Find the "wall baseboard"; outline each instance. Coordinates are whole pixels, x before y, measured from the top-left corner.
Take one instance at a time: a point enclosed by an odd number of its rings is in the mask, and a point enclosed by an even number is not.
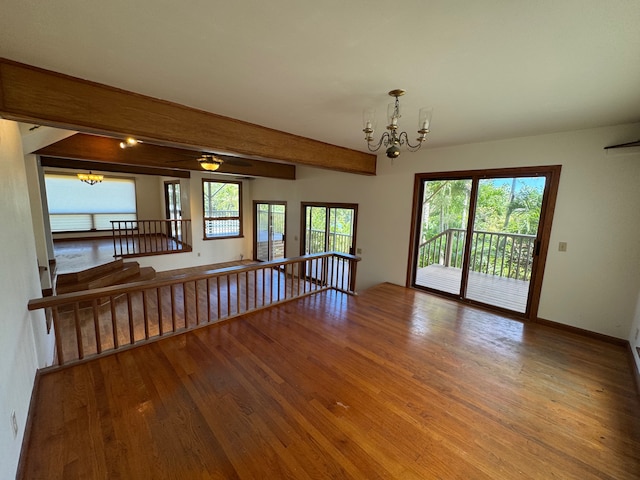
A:
[[[22,479],[24,476],[24,470],[32,428],[33,428],[33,419],[35,411],[35,406],[36,400],[38,397],[41,372],[40,368],[36,372],[31,397],[27,414],[27,418],[24,429],[24,433],[22,441],[20,456],[15,479]]]
[[[636,391],[640,397],[640,369],[639,371],[640,365],[636,365],[635,357],[633,352],[633,348],[629,342],[629,347],[628,349],[630,366],[633,372],[633,376],[635,381]],[[640,347],[636,347],[636,348],[640,356]]]
[[[627,340],[603,334],[557,322],[540,318],[535,318],[533,322],[580,335],[594,339],[600,340],[609,343],[625,347],[630,344]]]

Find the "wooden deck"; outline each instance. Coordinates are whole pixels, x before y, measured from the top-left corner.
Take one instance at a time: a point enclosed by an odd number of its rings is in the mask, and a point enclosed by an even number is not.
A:
[[[522,313],[526,312],[526,306],[529,287],[529,282],[470,271],[466,297],[472,300]],[[435,289],[450,293],[458,294],[460,290],[462,269],[434,264],[418,270],[416,280],[417,285]]]
[[[519,322],[435,296],[385,283],[353,297],[331,291],[79,365],[42,375],[34,405],[33,428],[25,450],[23,479],[324,479],[580,479],[638,479],[640,470],[640,407],[625,348],[539,325]]]

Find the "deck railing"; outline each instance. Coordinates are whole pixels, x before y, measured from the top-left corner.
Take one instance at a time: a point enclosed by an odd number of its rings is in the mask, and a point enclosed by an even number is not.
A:
[[[245,313],[331,289],[355,295],[356,268],[359,257],[333,252],[329,252],[243,266],[233,267],[193,274],[109,287],[31,300],[28,305],[29,310],[46,309],[53,319],[57,360],[58,365],[117,350],[121,348],[235,317]]]
[[[536,236],[501,232],[474,231],[471,241],[470,270],[491,275],[528,281],[530,280]],[[433,264],[438,264],[448,267],[462,268],[466,234],[466,230],[452,228],[444,231],[419,245],[419,267],[423,268]]]
[[[352,244],[352,236],[353,235],[333,232],[329,232],[329,250],[344,253],[351,253],[350,251]],[[307,229],[306,247],[307,251],[317,252],[325,250],[325,240],[327,233],[323,230]]]
[[[114,251],[114,257],[133,257],[184,252],[191,251],[191,219],[172,220],[163,219],[161,220],[115,220],[111,221]]]

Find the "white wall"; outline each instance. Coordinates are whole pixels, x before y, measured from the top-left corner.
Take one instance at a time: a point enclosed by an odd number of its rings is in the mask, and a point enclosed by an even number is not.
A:
[[[40,285],[37,266],[36,251],[29,201],[25,165],[18,126],[15,122],[0,120],[0,167],[3,173],[0,177],[0,220],[3,226],[0,230],[0,339],[0,478],[14,478],[16,471],[36,369],[50,362],[51,358],[46,358],[49,347],[43,333],[45,322],[43,312],[28,312],[27,307],[28,299],[40,297]],[[10,424],[10,414],[15,411],[19,429],[15,439]]]
[[[141,220],[165,219],[165,212],[163,208],[163,202],[158,200],[163,197],[163,184],[161,177],[148,175],[135,175],[137,217]],[[129,176],[119,174],[116,176]]]
[[[238,260],[242,257],[246,259],[252,258],[252,181],[243,180],[243,237],[214,240],[204,240],[203,223],[203,211],[202,178],[227,180],[237,178],[232,176],[192,171],[190,180],[181,179],[181,190],[183,213],[183,219],[192,219],[192,243],[193,251],[188,253],[136,258],[141,266],[152,266],[158,271],[163,271]]]
[[[255,180],[252,197],[262,200],[288,200],[288,240],[299,234],[299,201],[351,202],[359,204],[358,245],[363,251],[358,273],[358,290],[386,281],[404,285],[406,280],[414,174],[418,172],[429,172],[560,164],[562,170],[549,251],[539,310],[541,318],[624,339],[628,338],[635,312],[640,283],[640,223],[638,219],[640,208],[640,155],[613,156],[605,154],[603,147],[636,139],[640,136],[640,124],[629,125],[424,150],[414,153],[403,153],[393,162],[382,154],[378,159],[377,177],[369,177],[298,167],[298,181],[289,182],[265,179]],[[563,253],[557,251],[558,241],[568,242],[568,251]],[[299,246],[290,244],[288,255],[297,254]]]

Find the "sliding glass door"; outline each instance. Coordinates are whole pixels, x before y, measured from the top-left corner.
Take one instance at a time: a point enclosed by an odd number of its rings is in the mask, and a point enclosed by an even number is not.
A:
[[[416,176],[416,197],[414,229],[412,235],[411,285],[525,315],[531,313],[532,297],[536,312],[543,265],[540,261],[541,245],[548,245],[552,211],[560,167],[528,168],[465,172],[438,175],[426,174]]]
[[[302,234],[301,251],[302,255],[327,252],[335,252],[353,254],[355,247],[357,216],[357,204],[307,203],[302,202]],[[321,262],[318,262],[313,272],[307,272],[308,276],[325,283],[327,272],[334,271],[334,275],[344,275],[345,279],[351,278],[348,268],[344,266],[340,269],[333,269],[331,265],[325,265]]]
[[[285,245],[286,238],[285,234],[286,230],[286,202],[264,202],[254,201],[254,254],[256,260],[267,261],[285,258],[286,244]]]

